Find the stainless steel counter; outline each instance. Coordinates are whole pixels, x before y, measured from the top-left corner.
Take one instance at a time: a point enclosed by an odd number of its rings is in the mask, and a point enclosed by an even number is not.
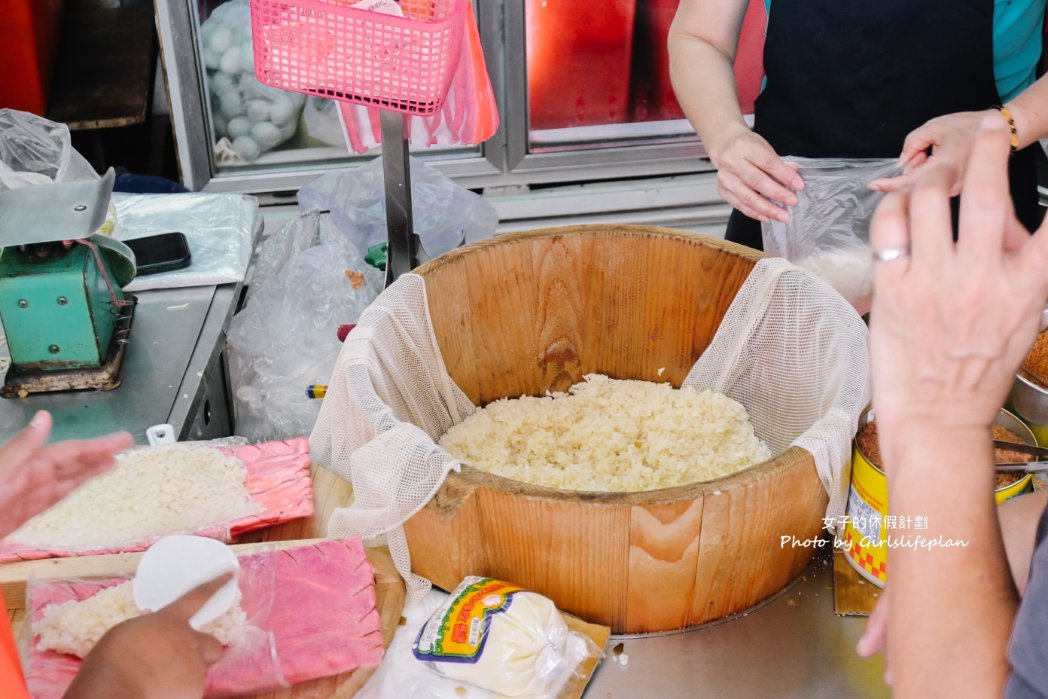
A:
[[[883,656],[866,661],[855,654],[854,647],[865,626],[866,618],[836,616],[833,612],[832,564],[829,558],[817,559],[803,576],[776,597],[750,613],[684,633],[638,638],[612,638],[606,651],[607,655],[585,692],[585,699],[686,699],[717,698],[871,699],[891,696],[883,681]],[[623,666],[612,649],[620,642],[628,661]]]
[[[54,416],[53,440],[89,437],[123,429],[132,433],[138,443],[146,443],[145,430],[152,425],[170,423],[184,439],[197,412],[201,409],[208,367],[215,365],[224,346],[224,333],[234,310],[240,284],[140,292],[119,387],[111,391],[70,392],[32,395],[22,399],[0,399],[0,442],[25,425],[37,410],[48,409]]]

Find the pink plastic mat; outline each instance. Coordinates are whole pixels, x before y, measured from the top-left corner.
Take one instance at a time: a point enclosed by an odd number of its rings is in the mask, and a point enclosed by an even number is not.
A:
[[[240,518],[203,530],[191,533],[227,541],[247,532],[314,514],[312,483],[309,471],[308,437],[231,448],[217,448],[224,454],[241,459],[245,464],[248,474],[245,484],[252,500],[260,504],[264,509],[258,514]],[[140,551],[149,547],[152,539],[95,550],[73,550],[57,548],[31,548],[6,540],[0,540],[0,563],[23,560]]]
[[[328,541],[309,546],[241,556],[240,585],[243,605],[252,628],[241,643],[228,649],[224,657],[208,671],[206,697],[216,697],[252,693],[378,665],[384,653],[373,571],[359,539]],[[26,679],[34,699],[56,699],[62,695],[80,667],[80,659],[52,651],[40,652],[34,637],[26,661]],[[44,607],[73,599],[84,599],[124,579],[54,582],[31,588],[27,605],[30,622],[40,619]]]

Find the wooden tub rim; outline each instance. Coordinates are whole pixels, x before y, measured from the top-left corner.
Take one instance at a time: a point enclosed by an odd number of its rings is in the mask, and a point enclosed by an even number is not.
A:
[[[506,233],[459,247],[421,265],[411,272],[424,278],[429,274],[457,262],[463,257],[468,256],[490,246],[511,244],[541,238],[552,238],[575,234],[597,234],[618,235],[623,234],[627,237],[645,237],[656,236],[675,239],[704,247],[717,248],[737,255],[755,264],[767,256],[759,251],[733,242],[699,233],[692,233],[664,227],[636,224],[581,224]]]
[[[815,474],[814,458],[807,450],[792,445],[787,450],[768,460],[756,463],[740,471],[708,481],[696,482],[647,491],[581,491],[555,488],[516,480],[488,472],[463,464],[460,472],[450,471],[432,503],[441,508],[454,507],[477,488],[484,487],[494,491],[510,493],[519,497],[544,500],[582,502],[604,505],[651,505],[690,501],[731,491],[737,486],[745,486],[792,470],[805,461]]]

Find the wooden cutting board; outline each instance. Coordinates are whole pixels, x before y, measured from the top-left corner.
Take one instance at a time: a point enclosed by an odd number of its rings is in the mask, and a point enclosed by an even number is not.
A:
[[[68,558],[57,558],[0,565],[0,585],[16,639],[29,631],[24,628],[26,579],[40,580],[120,576],[134,574],[141,553]],[[240,554],[273,548],[306,545],[324,537],[328,519],[335,508],[348,506],[352,501],[352,486],[329,470],[313,466],[311,471],[314,482],[315,515],[245,534],[233,548]],[[387,549],[383,547],[365,549],[375,571],[377,605],[380,615],[384,646],[388,648],[401,621],[406,592],[403,580],[397,572]],[[352,672],[302,683],[287,689],[256,695],[253,699],[345,699],[354,695],[374,672],[375,668],[360,668]],[[601,658],[600,654],[587,658],[556,699],[580,699]],[[570,629],[585,635],[600,649],[605,649],[611,631],[608,627],[589,623],[565,613],[565,619]]]
[[[25,619],[25,582],[31,578],[39,580],[120,576],[134,574],[141,553],[36,560],[0,565],[0,584],[15,637],[27,632],[23,627]],[[269,549],[307,545],[324,536],[328,519],[334,508],[346,506],[352,502],[352,487],[332,472],[313,466],[311,470],[314,481],[314,499],[315,515],[250,533],[240,540],[249,542],[232,546],[239,555]],[[388,647],[399,625],[405,600],[405,588],[386,547],[365,549],[375,571],[376,593],[384,645]],[[324,697],[343,699],[353,696],[374,672],[374,668],[360,668],[352,672],[302,683],[287,689],[256,695],[256,699],[317,699]]]
[[[10,564],[0,567],[0,581],[13,631],[17,640],[29,631],[24,626],[26,616],[25,603],[25,582],[31,577],[38,580],[117,576],[133,574],[141,553],[44,560]],[[384,645],[388,647],[399,625],[405,598],[404,584],[385,548],[365,549],[375,571],[377,606],[380,616]],[[256,695],[256,699],[310,699],[322,697],[344,698],[353,696],[374,671],[374,668],[359,668],[352,672],[302,683],[287,689]],[[268,549],[309,545],[314,540],[233,545],[233,549],[240,555]],[[20,648],[29,645],[20,643]]]

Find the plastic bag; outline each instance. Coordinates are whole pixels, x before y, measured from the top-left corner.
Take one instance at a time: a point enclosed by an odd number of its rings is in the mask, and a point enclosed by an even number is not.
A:
[[[228,138],[229,147],[241,161],[254,161],[262,154],[286,142],[295,135],[305,99],[304,95],[263,85],[255,78],[251,18],[247,0],[232,0],[216,7],[200,26],[200,43],[203,62],[207,70],[207,83],[213,107],[214,131],[217,152],[225,152],[217,144]]]
[[[0,109],[0,190],[14,189],[26,186],[81,180],[98,180],[98,175],[86,160],[72,147],[69,129],[64,125],[30,113],[9,109]]]
[[[411,157],[410,169],[414,231],[418,234],[425,253],[432,259],[465,242],[469,243],[493,236],[499,218],[493,206],[482,197],[460,186],[431,166]],[[327,210],[340,230],[349,232],[364,250],[387,240],[382,160],[381,156],[354,170],[338,172],[322,176],[299,190],[298,198],[300,211]]]
[[[237,433],[254,441],[280,439],[309,434],[322,402],[306,397],[307,386],[327,383],[341,346],[335,333],[339,324],[354,323],[382,288],[384,274],[366,263],[360,250],[326,215],[311,213],[294,219],[259,246],[259,268],[245,308],[232,319],[228,335],[230,380],[235,402]]]
[[[504,696],[470,683],[444,676],[434,671],[427,662],[420,662],[412,651],[418,635],[432,616],[448,603],[450,596],[444,592],[433,589],[418,601],[404,608],[404,622],[387,650],[382,663],[364,686],[355,695],[356,699],[387,699],[391,697],[411,697],[415,699],[500,699]],[[568,658],[565,666],[572,666],[572,670],[564,672],[562,679],[567,681],[576,676],[583,676],[583,669],[575,658],[580,655],[583,660],[595,657],[598,661],[603,651],[589,639],[572,631],[565,645]],[[550,685],[541,696],[557,697],[556,686]]]
[[[246,469],[245,489],[253,504],[238,516],[229,513],[229,518],[189,531],[174,529],[155,531],[148,537],[138,530],[132,539],[110,541],[101,546],[76,546],[50,539],[47,546],[41,547],[20,543],[10,535],[0,541],[0,563],[57,557],[121,553],[144,550],[158,538],[171,534],[190,533],[229,542],[250,531],[314,514],[312,482],[309,471],[310,459],[307,440],[301,437],[292,440],[227,446],[216,444],[219,440],[204,442],[182,442],[164,446],[135,448],[129,454],[144,451],[177,456],[184,452],[204,449],[214,450],[243,462]],[[192,464],[193,459],[179,458],[178,463]],[[158,493],[164,484],[154,484]],[[193,476],[182,469],[187,479]]]
[[[584,660],[596,650],[585,636],[571,631],[551,600],[541,595],[499,580],[471,576],[466,578],[435,611],[419,632],[413,645],[413,655],[442,677],[458,682],[465,682],[501,695],[548,699],[555,697]],[[418,696],[416,686],[410,696]]]
[[[341,122],[338,103],[332,100],[310,96],[306,99],[302,115],[302,124],[306,134],[311,138],[330,146],[344,148],[346,143],[346,138]]]
[[[902,169],[897,159],[815,159],[787,157],[785,161],[797,164],[805,185],[797,194],[798,204],[787,209],[790,217],[788,223],[772,220],[762,224],[764,251],[771,255],[783,257],[825,279],[863,316],[870,310],[873,287],[872,259],[869,247],[869,226],[874,210],[885,194],[869,190],[869,183],[876,179],[901,175]]]
[[[179,270],[137,277],[123,289],[133,292],[151,289],[217,285],[243,281],[251,256],[258,204],[254,197],[234,194],[195,193],[147,195],[116,193],[112,198],[120,225],[114,237],[124,241],[171,231],[184,232],[192,258],[189,266]]]
[[[413,115],[406,119],[406,133],[412,145],[419,146],[475,144],[485,141],[498,130],[499,116],[492,86],[489,78],[472,3],[467,3],[464,30],[456,70],[442,107],[439,111],[429,116]],[[350,102],[339,102],[345,134],[344,142],[352,152],[360,154],[379,146],[381,142],[380,114],[378,108]]]

